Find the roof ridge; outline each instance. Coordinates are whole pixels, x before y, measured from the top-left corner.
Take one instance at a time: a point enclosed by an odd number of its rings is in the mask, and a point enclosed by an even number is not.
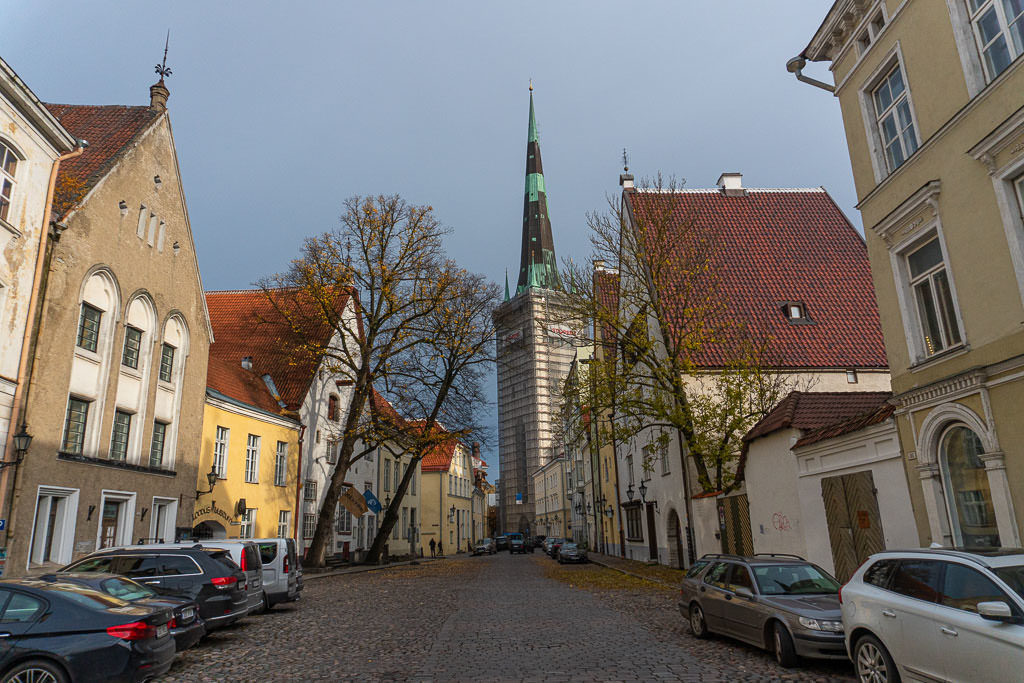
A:
[[[724,195],[721,188],[715,187],[707,188],[634,188],[637,193],[664,194],[677,194],[696,193],[719,194]],[[816,187],[767,188],[742,188],[749,193],[821,193],[828,194],[827,190],[820,186]]]

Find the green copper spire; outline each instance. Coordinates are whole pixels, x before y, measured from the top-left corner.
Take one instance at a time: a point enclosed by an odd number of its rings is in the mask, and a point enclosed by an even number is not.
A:
[[[504,297],[504,301],[510,301],[510,292],[508,278],[508,271],[506,267],[505,276],[505,284]]]
[[[520,271],[516,291],[517,295],[530,288],[561,289],[550,223],[539,143],[539,137],[534,107],[532,82],[531,81],[528,132],[526,173],[524,197],[523,233]]]

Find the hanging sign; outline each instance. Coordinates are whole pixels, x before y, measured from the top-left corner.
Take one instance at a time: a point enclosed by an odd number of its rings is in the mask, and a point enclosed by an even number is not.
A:
[[[368,505],[363,495],[353,488],[349,487],[340,496],[339,501],[354,517],[359,518],[369,510]]]

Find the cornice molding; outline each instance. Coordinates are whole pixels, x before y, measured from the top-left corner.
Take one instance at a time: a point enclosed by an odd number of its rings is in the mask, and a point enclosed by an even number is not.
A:
[[[938,197],[941,191],[941,181],[933,180],[925,184],[911,195],[879,222],[872,226],[871,230],[891,246],[900,234],[911,233],[924,223],[938,215]],[[931,207],[931,216],[922,216],[908,224],[905,222],[926,207]]]
[[[988,376],[984,369],[976,369],[945,379],[930,385],[902,393],[894,398],[898,403],[901,412],[906,412],[930,403],[954,399],[980,391],[984,386]]]
[[[1018,137],[1024,132],[1024,106],[1022,106],[967,152],[970,156],[985,165],[990,175],[995,175],[999,170],[996,160],[997,156],[1007,149],[1013,142],[1019,142],[1011,152],[1011,156],[1024,152],[1024,140],[1018,141]]]

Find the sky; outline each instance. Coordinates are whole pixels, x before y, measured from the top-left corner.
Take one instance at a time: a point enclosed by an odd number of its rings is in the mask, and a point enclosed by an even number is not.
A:
[[[0,0],[0,54],[44,102],[146,105],[169,29],[169,108],[204,285],[208,289],[248,288],[261,277],[285,269],[305,237],[336,227],[343,199],[356,194],[398,193],[412,203],[430,205],[452,232],[445,246],[458,263],[502,283],[507,268],[514,288],[520,252],[529,84],[532,77],[553,235],[558,258],[589,259],[585,214],[605,207],[607,195],[617,193],[623,147],[629,152],[631,172],[639,178],[662,172],[685,182],[685,187],[713,187],[721,172],[742,172],[746,187],[825,187],[857,228],[861,228],[838,103],[831,94],[796,81],[784,64],[805,46],[831,6],[831,0],[737,0],[456,2],[403,0],[296,2],[177,0],[173,2]],[[831,81],[823,65],[812,65],[806,73]],[[493,443],[483,456],[496,466]]]

